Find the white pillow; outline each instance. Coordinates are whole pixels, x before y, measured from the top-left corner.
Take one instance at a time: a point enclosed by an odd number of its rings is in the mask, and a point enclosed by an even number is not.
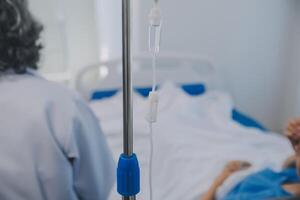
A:
[[[120,91],[118,93],[111,97],[96,101],[93,101],[89,103],[89,104],[91,108],[99,119],[101,120],[105,119],[118,118],[122,118],[123,116],[123,93],[124,92]],[[144,109],[146,105],[145,99],[133,92],[133,106],[134,112],[136,112],[140,113],[142,108],[143,109]]]

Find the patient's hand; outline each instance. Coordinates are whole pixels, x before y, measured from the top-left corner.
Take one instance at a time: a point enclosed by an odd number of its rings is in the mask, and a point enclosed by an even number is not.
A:
[[[300,118],[292,120],[288,123],[288,125],[285,131],[285,135],[289,138],[296,153],[296,167],[299,175],[300,173]]]
[[[287,169],[288,168],[296,165],[296,159],[297,159],[296,155],[291,155],[293,156],[289,156],[286,160],[283,165],[283,169]]]
[[[252,166],[251,165],[249,162],[243,161],[231,161],[226,165],[221,174],[217,177],[216,182],[217,185],[222,185],[226,179],[230,177],[233,173],[243,170],[247,169]]]
[[[217,190],[230,175],[238,171],[246,169],[250,167],[251,165],[250,163],[242,161],[230,161],[225,167],[222,172],[215,180],[212,185],[209,189],[203,196],[201,199],[202,200],[215,200]]]
[[[290,121],[289,122],[285,131],[285,135],[289,138],[292,144],[294,149],[299,156],[300,152],[300,117],[299,119],[295,119]]]

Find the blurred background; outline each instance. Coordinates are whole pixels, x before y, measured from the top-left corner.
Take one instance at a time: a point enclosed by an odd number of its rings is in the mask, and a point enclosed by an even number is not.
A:
[[[282,130],[286,121],[291,117],[300,115],[300,11],[300,1],[294,0],[229,0],[225,1],[211,0],[161,0],[161,4],[164,22],[163,27],[162,51],[173,51],[208,56],[215,65],[220,78],[217,86],[233,95],[237,108],[251,115],[262,122],[267,128],[278,131]],[[72,87],[72,78],[78,70],[92,63],[121,57],[121,0],[29,0],[31,10],[44,25],[45,29],[42,40],[44,47],[43,56],[41,62],[41,73],[48,78],[68,85]],[[132,0],[133,8],[133,53],[148,51],[148,15],[153,1]]]

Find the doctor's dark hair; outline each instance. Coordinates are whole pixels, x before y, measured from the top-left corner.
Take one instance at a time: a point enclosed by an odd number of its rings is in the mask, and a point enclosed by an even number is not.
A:
[[[11,70],[18,74],[25,73],[27,68],[37,69],[37,64],[39,60],[40,56],[40,51],[42,47],[39,41],[41,32],[43,28],[32,16],[28,9],[28,5],[27,0],[0,0],[0,73]]]

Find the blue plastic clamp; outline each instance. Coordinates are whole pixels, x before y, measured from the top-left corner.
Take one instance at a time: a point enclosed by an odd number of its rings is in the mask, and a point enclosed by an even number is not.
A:
[[[124,197],[128,197],[137,195],[140,191],[140,172],[138,160],[136,155],[134,154],[131,156],[127,156],[123,153],[120,157],[118,164],[117,175],[117,189],[118,193]]]

